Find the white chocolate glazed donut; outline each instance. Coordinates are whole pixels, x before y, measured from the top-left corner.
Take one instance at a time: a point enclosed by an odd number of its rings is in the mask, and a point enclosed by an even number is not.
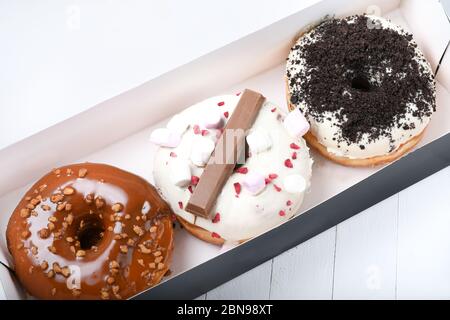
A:
[[[215,237],[220,237],[226,241],[235,242],[252,238],[286,221],[298,212],[310,182],[312,161],[303,137],[294,137],[290,135],[283,124],[285,113],[267,100],[263,105],[250,131],[252,139],[247,139],[250,150],[250,156],[240,168],[235,170],[224,186],[216,201],[211,218],[207,219],[196,216],[184,210],[192,193],[197,177],[201,177],[204,167],[192,163],[199,157],[191,155],[205,139],[216,142],[224,125],[233,112],[239,100],[239,95],[225,95],[210,98],[188,108],[172,118],[168,125],[173,131],[181,132],[181,141],[177,147],[160,147],[155,157],[154,170],[155,185],[177,215],[188,222],[208,231]],[[193,177],[191,183],[180,186],[185,174],[187,164]],[[222,123],[219,128],[213,114],[220,114]],[[203,124],[211,118],[208,130]],[[263,186],[259,185],[261,177],[265,180]],[[180,170],[180,176],[172,173]]]

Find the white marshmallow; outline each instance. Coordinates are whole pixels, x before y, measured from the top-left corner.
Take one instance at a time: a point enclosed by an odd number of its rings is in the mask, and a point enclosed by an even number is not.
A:
[[[204,167],[208,162],[211,155],[215,148],[215,144],[211,139],[204,137],[199,136],[194,139],[192,146],[190,158],[193,164],[200,167]]]
[[[191,181],[191,169],[189,165],[188,161],[178,158],[172,160],[171,171],[170,176],[171,180],[176,186],[180,187],[184,187],[188,186]]]
[[[305,180],[301,175],[297,174],[293,174],[285,177],[283,179],[284,190],[290,193],[300,193],[306,190],[307,184]]]
[[[265,177],[257,172],[250,172],[245,175],[245,177],[243,183],[243,187],[250,193],[255,196],[256,195],[260,193],[265,187],[266,186],[265,181]]]
[[[222,114],[218,107],[211,107],[206,110],[200,114],[200,124],[203,128],[212,129],[217,129],[223,127]]]
[[[298,108],[296,108],[296,109],[288,113],[283,122],[284,126],[289,133],[292,137],[300,137],[304,135],[309,131],[310,127],[309,123]]]
[[[267,150],[271,148],[272,144],[272,141],[269,134],[260,130],[253,130],[246,138],[249,148],[253,155]]]
[[[179,114],[175,114],[169,121],[166,126],[168,129],[181,135],[188,129],[189,125],[189,123],[187,119],[181,115]]]
[[[169,129],[165,128],[159,128],[157,129],[156,129],[152,132],[150,137],[150,141],[160,146],[173,148],[178,146],[181,141],[181,136],[177,133]]]

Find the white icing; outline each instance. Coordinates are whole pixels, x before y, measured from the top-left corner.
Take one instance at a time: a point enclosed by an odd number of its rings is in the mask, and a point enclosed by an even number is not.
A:
[[[276,107],[271,102],[265,102],[252,127],[252,131],[261,131],[269,135],[272,142],[271,148],[265,151],[249,157],[243,167],[248,168],[248,174],[252,172],[259,173],[266,177],[270,174],[278,175],[256,196],[246,191],[244,187],[237,198],[234,183],[243,184],[246,174],[234,172],[225,184],[217,199],[212,213],[220,213],[220,221],[214,224],[211,219],[196,217],[178,206],[181,201],[183,209],[188,202],[191,194],[188,188],[180,188],[174,185],[169,177],[176,163],[169,153],[174,152],[178,159],[183,159],[189,161],[193,144],[198,135],[194,134],[193,126],[198,125],[199,115],[209,108],[217,106],[220,101],[225,103],[220,107],[221,113],[227,112],[231,115],[239,100],[239,96],[231,95],[225,95],[211,98],[187,108],[178,115],[187,121],[190,125],[190,129],[185,132],[179,145],[174,149],[160,148],[155,156],[154,173],[155,183],[163,196],[171,206],[175,213],[191,223],[218,234],[227,241],[236,241],[248,239],[256,236],[289,219],[297,213],[303,200],[305,191],[293,194],[286,191],[283,186],[283,178],[292,174],[299,175],[309,184],[311,173],[312,160],[309,155],[309,150],[305,143],[303,138],[294,138],[289,135],[282,124],[282,120],[285,114],[278,109],[274,112],[270,111]],[[200,177],[204,168],[193,165],[191,169],[193,175]],[[293,168],[286,167],[284,163],[290,157]],[[211,129],[207,137],[216,135],[219,130]],[[295,150],[290,147],[291,143],[297,144],[301,149]],[[291,158],[294,151],[298,154],[295,160]],[[224,124],[228,118],[223,117]],[[275,185],[282,190],[277,191]],[[284,216],[279,214],[282,209]]]
[[[328,152],[336,155],[353,159],[362,159],[389,154],[397,149],[413,137],[421,133],[430,121],[429,117],[418,118],[414,117],[413,113],[417,106],[410,102],[408,110],[404,118],[399,121],[400,124],[414,124],[414,129],[405,130],[401,127],[393,126],[390,131],[391,137],[381,135],[375,140],[369,141],[369,134],[363,134],[360,140],[356,143],[349,143],[342,138],[342,132],[333,113],[329,112],[324,113],[323,119],[319,122],[309,115],[307,119],[310,124],[310,129],[312,133],[322,145],[326,147]],[[307,67],[304,59],[300,58],[298,50],[291,50],[287,64],[287,69],[293,75],[301,72]],[[379,27],[392,29],[402,34],[407,33],[399,26],[394,24],[386,19],[374,16],[369,16],[373,27]],[[432,72],[431,67],[424,57],[423,53],[416,47],[415,52],[416,54],[414,59],[422,66],[425,73],[428,73],[431,80]],[[312,30],[300,38],[296,44],[301,46],[310,41],[314,42],[318,40],[312,36]],[[309,106],[304,101],[300,101],[297,105],[302,110],[307,110]],[[374,74],[371,81],[380,81],[380,75]],[[352,100],[351,93],[344,91],[342,95]],[[393,70],[386,66],[386,73],[391,73]],[[299,64],[293,64],[292,61],[300,60]],[[360,145],[364,145],[364,149],[360,149]],[[420,97],[420,92],[418,92],[416,97]],[[352,19],[347,21],[352,24]],[[413,39],[410,44],[415,44]]]

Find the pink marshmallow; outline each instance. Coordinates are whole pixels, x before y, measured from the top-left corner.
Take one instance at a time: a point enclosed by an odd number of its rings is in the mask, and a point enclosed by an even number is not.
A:
[[[217,129],[223,127],[222,114],[218,108],[210,108],[212,109],[208,109],[200,115],[200,125],[205,128],[212,129]]]
[[[296,138],[304,135],[309,131],[310,127],[309,123],[298,108],[296,108],[296,109],[288,113],[283,122],[284,126],[291,136]]]
[[[160,128],[156,129],[151,133],[150,140],[153,143],[163,147],[168,147],[173,148],[178,146],[181,141],[181,136],[177,133],[169,129],[165,128]]]
[[[253,195],[256,195],[260,193],[265,187],[266,186],[265,181],[265,177],[262,175],[256,172],[250,172],[245,175],[245,177],[243,183],[243,187],[249,192]]]

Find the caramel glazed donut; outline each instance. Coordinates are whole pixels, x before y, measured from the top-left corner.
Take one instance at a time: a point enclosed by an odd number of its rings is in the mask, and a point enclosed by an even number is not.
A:
[[[369,166],[382,164],[398,158],[417,144],[430,120],[431,115],[436,109],[434,76],[430,66],[410,34],[387,20],[374,16],[358,15],[340,19],[332,19],[324,22],[299,38],[291,50],[288,58],[286,72],[288,103],[291,109],[299,108],[310,123],[311,129],[305,137],[309,145],[326,157],[343,165],[360,166]]]
[[[108,165],[88,163],[82,163],[58,168],[44,176],[28,191],[11,216],[7,229],[8,248],[13,258],[16,275],[24,287],[32,296],[43,299],[119,299],[127,298],[158,283],[168,270],[173,248],[173,230],[170,207],[160,197],[155,188],[138,176]]]
[[[312,161],[309,155],[309,150],[301,136],[289,133],[284,124],[285,113],[270,102],[264,102],[246,139],[250,153],[244,164],[236,169],[226,182],[218,196],[210,220],[192,214],[184,210],[197,184],[226,123],[239,101],[239,95],[224,95],[207,99],[188,108],[173,117],[165,128],[159,128],[152,132],[151,140],[161,146],[155,155],[154,172],[155,185],[172,207],[182,225],[195,236],[205,241],[219,245],[225,242],[234,243],[241,242],[258,235],[286,221],[297,213],[310,182]],[[173,143],[162,143],[162,136],[178,136]]]

